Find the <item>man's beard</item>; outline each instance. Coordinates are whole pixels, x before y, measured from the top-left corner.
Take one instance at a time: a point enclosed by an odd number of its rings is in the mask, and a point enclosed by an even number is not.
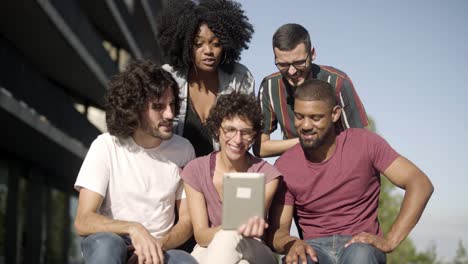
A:
[[[168,140],[172,138],[173,134],[172,130],[169,130],[169,132],[162,132],[158,129],[160,124],[165,124],[170,123],[173,121],[169,121],[163,120],[165,121],[160,121],[160,123],[156,125],[152,125],[147,119],[145,119],[142,124],[142,128],[143,132],[152,137],[163,140]]]
[[[323,146],[325,142],[329,139],[331,135],[333,130],[333,126],[331,124],[324,133],[322,137],[318,137],[318,135],[316,140],[311,142],[307,140],[305,140],[301,137],[299,137],[300,143],[302,148],[306,151],[314,151]]]

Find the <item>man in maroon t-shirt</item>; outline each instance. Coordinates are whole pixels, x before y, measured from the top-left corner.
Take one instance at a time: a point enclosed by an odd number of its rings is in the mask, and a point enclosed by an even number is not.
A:
[[[422,213],[433,191],[433,187],[428,177],[411,162],[398,154],[383,138],[367,130],[358,128],[350,128],[338,134],[335,130],[335,124],[339,119],[342,109],[337,105],[333,88],[328,83],[318,80],[309,80],[296,89],[294,96],[295,127],[301,142],[283,154],[277,161],[275,165],[283,175],[283,183],[277,194],[269,215],[270,227],[268,240],[277,252],[285,255],[285,263],[386,263],[385,253],[393,251],[404,239],[416,224]],[[400,213],[387,234],[383,236],[377,217],[378,202],[380,190],[380,173],[406,192],[401,206]],[[289,231],[294,214],[302,239],[290,236]]]

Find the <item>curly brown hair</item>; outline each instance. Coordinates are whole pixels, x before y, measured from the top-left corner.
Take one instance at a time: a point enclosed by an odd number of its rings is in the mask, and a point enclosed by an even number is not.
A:
[[[260,106],[255,96],[235,91],[234,93],[219,96],[215,105],[211,110],[206,122],[208,128],[216,141],[219,141],[219,131],[222,122],[226,119],[231,119],[237,116],[242,120],[251,122],[253,126],[253,129],[257,135],[260,133],[263,128],[263,114]]]
[[[239,61],[242,50],[247,49],[253,33],[254,29],[244,12],[240,3],[230,0],[199,0],[197,4],[191,0],[178,0],[176,1],[170,1],[168,5],[158,17],[158,25],[159,41],[165,62],[170,64],[176,71],[183,71],[188,69],[193,66],[193,50],[194,40],[197,35],[202,24],[206,24],[219,40],[223,48],[223,60],[219,67],[230,74],[233,69],[234,63]]]
[[[141,115],[147,107],[148,102],[157,100],[162,97],[166,89],[172,89],[173,95],[175,99],[175,116],[179,108],[180,101],[179,96],[179,88],[176,82],[169,73],[150,61],[144,60],[137,60],[129,64],[124,71],[112,77],[109,83],[109,88],[105,97],[106,122],[109,133],[120,138],[130,137],[140,125]]]

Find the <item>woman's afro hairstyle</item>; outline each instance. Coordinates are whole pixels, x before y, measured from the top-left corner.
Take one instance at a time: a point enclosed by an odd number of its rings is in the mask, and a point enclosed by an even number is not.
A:
[[[193,48],[194,40],[198,33],[201,25],[205,23],[216,36],[219,40],[223,48],[223,58],[220,67],[229,73],[232,72],[234,63],[240,60],[240,56],[243,49],[247,49],[254,30],[244,13],[239,3],[229,0],[200,0],[198,4],[190,0],[174,0],[169,3],[158,18],[158,25],[159,41],[163,56],[163,60],[171,65],[175,70],[180,71],[188,70],[193,64]]]

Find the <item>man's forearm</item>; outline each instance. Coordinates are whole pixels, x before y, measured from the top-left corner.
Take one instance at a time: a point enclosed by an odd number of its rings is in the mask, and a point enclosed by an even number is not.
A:
[[[108,232],[115,233],[121,235],[129,235],[133,227],[135,227],[139,223],[118,220],[114,220],[102,215],[93,212],[82,216],[77,216],[77,219],[75,221],[75,227],[79,235],[84,236],[101,232]]]
[[[299,143],[299,139],[297,138],[292,138],[294,139],[278,140],[269,140],[261,142],[260,145],[259,149],[258,154],[260,157],[265,157],[278,156],[282,154],[286,151],[288,150],[298,143]]]
[[[161,239],[162,245],[162,249],[165,250],[176,248],[181,245],[185,242],[191,237],[193,233],[191,224],[190,219],[179,219],[179,220],[176,225],[174,225],[171,229],[168,234],[167,234],[162,238]]]
[[[421,216],[428,201],[433,191],[433,187],[429,180],[425,180],[428,178],[422,178],[421,180],[412,182],[410,186],[407,187],[402,203],[399,214],[390,229],[386,237],[394,249],[405,239],[416,224]]]
[[[281,254],[287,254],[287,252],[296,239],[300,239],[290,235],[289,230],[283,229],[285,230],[278,229],[273,233],[269,233],[273,231],[271,230],[267,231],[267,237],[266,235],[267,240],[266,243],[278,253]]]

